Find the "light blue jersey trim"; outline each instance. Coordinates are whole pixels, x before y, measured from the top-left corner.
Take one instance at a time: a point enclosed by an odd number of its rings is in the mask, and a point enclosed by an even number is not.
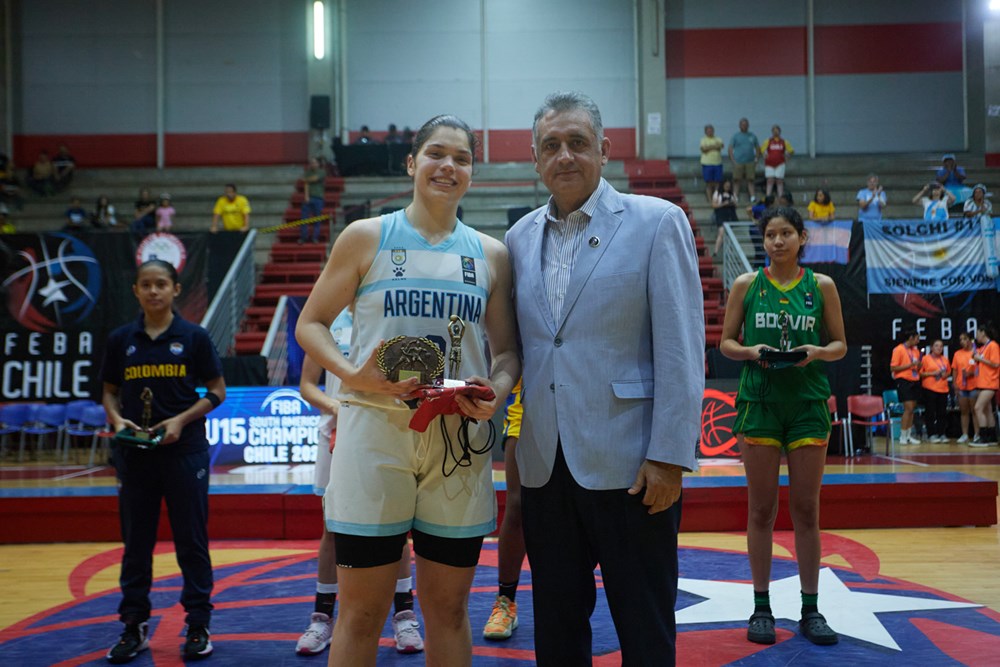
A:
[[[485,299],[489,297],[485,289],[477,285],[470,285],[456,281],[421,279],[407,279],[403,281],[390,279],[370,283],[358,289],[357,294],[360,296],[376,290],[405,289],[435,289],[443,291],[461,292],[480,296]]]
[[[381,234],[379,250],[397,248],[446,252],[463,255],[477,259],[484,259],[485,255],[478,234],[469,227],[456,218],[456,227],[451,234],[436,245],[429,243],[412,225],[405,213],[405,208],[382,217]]]
[[[383,537],[399,535],[410,531],[413,526],[414,522],[410,520],[389,524],[362,524],[338,521],[327,519],[326,524],[328,532],[346,534],[367,537]]]
[[[418,519],[413,519],[413,528],[422,532],[439,537],[446,538],[463,538],[478,537],[490,534],[496,530],[496,520],[494,516],[490,521],[475,525],[469,526],[447,526],[429,523]]]

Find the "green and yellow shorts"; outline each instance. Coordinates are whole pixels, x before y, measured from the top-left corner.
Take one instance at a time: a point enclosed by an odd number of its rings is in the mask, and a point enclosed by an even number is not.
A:
[[[736,403],[737,413],[733,430],[734,434],[743,434],[747,444],[778,446],[790,451],[802,446],[811,445],[819,446],[826,445],[829,439],[831,428],[830,414],[826,400],[810,400],[808,401],[764,402],[745,401]]]

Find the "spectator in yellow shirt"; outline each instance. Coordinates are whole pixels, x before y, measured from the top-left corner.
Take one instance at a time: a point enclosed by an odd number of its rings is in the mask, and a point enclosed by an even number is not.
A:
[[[238,194],[235,184],[225,184],[224,195],[218,198],[214,207],[210,232],[214,233],[218,232],[218,224],[221,217],[224,231],[240,231],[245,232],[249,230],[249,216],[251,208],[246,197]]]
[[[835,211],[835,207],[828,192],[823,189],[817,189],[813,199],[807,206],[809,219],[818,222],[829,222],[834,220]]]

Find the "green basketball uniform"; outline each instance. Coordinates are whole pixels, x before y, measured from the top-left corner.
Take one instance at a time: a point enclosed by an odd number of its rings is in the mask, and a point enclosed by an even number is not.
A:
[[[787,334],[787,349],[807,344],[821,345],[821,330],[824,301],[813,271],[807,268],[801,270],[799,278],[784,288],[778,286],[768,275],[763,267],[757,273],[744,298],[743,346],[766,344],[777,349],[782,349],[782,332]],[[826,400],[831,394],[824,361],[815,361],[803,367],[772,368],[764,369],[755,362],[746,363],[741,373],[737,400],[774,402],[794,400]]]
[[[785,445],[791,448],[804,444],[824,444],[829,435],[830,421],[826,403],[830,390],[824,361],[814,361],[803,367],[764,368],[755,362],[746,362],[741,373],[737,399],[737,417],[734,432],[743,433],[748,443]],[[748,346],[764,344],[782,351],[806,344],[820,345],[824,300],[812,269],[802,269],[799,278],[783,288],[770,278],[768,271],[762,268],[757,273],[744,298],[743,345]]]

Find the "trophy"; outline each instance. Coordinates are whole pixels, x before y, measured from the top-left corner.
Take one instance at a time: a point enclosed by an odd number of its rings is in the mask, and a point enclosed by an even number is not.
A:
[[[376,355],[376,364],[391,382],[398,382],[417,377],[420,385],[429,385],[442,376],[444,369],[444,356],[439,346],[425,337],[398,336],[383,343],[378,349]]]
[[[448,379],[457,380],[459,376],[462,358],[461,344],[465,331],[465,323],[456,315],[452,314],[447,328],[450,336],[450,347],[448,363],[449,368],[448,373]]]
[[[125,428],[114,435],[115,441],[121,444],[141,449],[152,449],[159,445],[164,435],[164,429],[150,430],[150,424],[152,420],[152,411],[153,391],[148,387],[144,387],[139,397],[143,402],[143,409],[140,430]]]
[[[780,310],[778,318],[778,323],[781,328],[779,343],[779,351],[786,352],[791,350],[791,345],[789,333],[790,318],[787,312],[783,310]]]

